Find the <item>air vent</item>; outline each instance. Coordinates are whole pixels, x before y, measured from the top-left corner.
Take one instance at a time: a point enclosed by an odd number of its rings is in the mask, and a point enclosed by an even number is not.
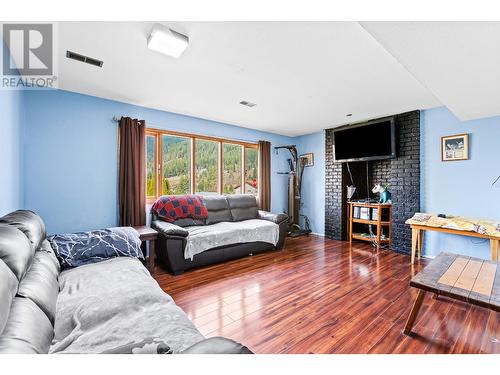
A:
[[[70,51],[67,51],[66,56],[68,58],[72,59],[89,64],[100,67],[104,66],[103,65],[103,61],[99,60]]]
[[[257,104],[246,101],[240,101],[240,104],[248,107],[252,107],[257,106],[255,105]]]

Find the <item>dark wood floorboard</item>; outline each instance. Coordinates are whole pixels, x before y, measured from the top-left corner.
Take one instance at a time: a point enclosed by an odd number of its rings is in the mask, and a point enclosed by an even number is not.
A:
[[[386,250],[375,251],[369,244],[331,240],[316,236],[288,239],[284,250],[269,252],[187,272],[179,276],[172,276],[157,266],[155,277],[164,291],[171,295],[205,336],[225,336],[243,343],[256,353],[500,353],[500,313],[442,297],[436,299],[428,292],[410,337],[401,333],[417,291],[409,287],[409,279],[426,265],[427,259],[412,267],[409,256]]]

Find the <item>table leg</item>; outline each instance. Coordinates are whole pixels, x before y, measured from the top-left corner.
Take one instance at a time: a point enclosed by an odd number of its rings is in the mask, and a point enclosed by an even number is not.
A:
[[[416,229],[412,228],[412,239],[411,258],[411,264],[413,264],[415,259],[415,255],[417,246],[418,238],[418,229]]]
[[[351,204],[349,204],[348,207],[348,221],[349,219],[348,226],[348,239],[351,244],[352,242],[352,223],[353,216],[352,218],[353,212],[353,208]]]
[[[149,243],[149,271],[152,276],[154,274],[155,266],[155,240],[150,240]]]
[[[142,253],[144,257],[144,263],[143,263],[145,267],[149,270],[149,259],[147,256],[147,246],[146,241],[142,241],[141,246]]]
[[[417,296],[414,303],[409,315],[405,326],[403,332],[404,334],[408,335],[411,331],[413,327],[415,321],[424,299],[426,293],[424,290],[420,289],[419,288]]]
[[[500,245],[500,240],[494,239],[490,239],[490,246],[491,260],[494,261],[498,261]]]
[[[424,236],[425,231],[420,229],[418,231],[417,251],[418,249],[418,258],[419,260],[422,256],[422,251]]]

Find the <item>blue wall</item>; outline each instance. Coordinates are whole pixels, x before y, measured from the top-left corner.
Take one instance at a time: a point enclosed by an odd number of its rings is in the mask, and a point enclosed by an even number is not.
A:
[[[500,173],[500,117],[496,117],[469,121],[460,121],[448,110],[444,107],[422,111],[421,116],[421,210],[425,212],[452,214],[496,220],[500,221],[500,183],[493,187],[492,182]],[[435,256],[441,251],[449,251],[489,259],[489,242],[481,239],[437,233],[428,233],[424,246],[424,255]],[[464,161],[442,162],[440,151],[440,136],[469,133],[469,160]]]
[[[23,162],[23,148],[24,100],[24,92],[19,90],[0,90],[0,112],[1,116],[0,129],[0,216],[17,209],[24,208]],[[0,38],[1,42],[0,46],[3,52],[4,44],[4,40]]]
[[[44,217],[50,233],[86,230],[117,225],[117,125],[111,121],[112,117],[122,115],[144,119],[151,127],[251,141],[270,140],[274,146],[282,144],[296,144],[300,154],[314,152],[315,166],[304,169],[302,213],[309,217],[313,232],[323,234],[325,209],[325,131],[292,138],[195,118],[59,90],[53,91],[0,92],[1,113],[7,116],[0,129],[0,158],[6,162],[0,172],[1,181],[8,181],[0,185],[0,214],[25,206],[38,212]],[[421,211],[454,214],[500,220],[500,182],[495,188],[490,185],[500,173],[500,117],[461,122],[445,107],[422,111],[421,116]],[[451,251],[489,258],[489,244],[485,241],[458,236],[429,233],[425,245],[425,255],[434,256],[440,251]],[[272,210],[278,212],[285,211],[287,206],[287,177],[275,173],[287,169],[287,152],[272,152]],[[459,133],[470,133],[470,161],[440,162],[440,136]],[[23,143],[23,123],[26,137]],[[24,176],[19,174],[24,164]]]
[[[11,90],[10,91],[0,90],[0,112],[2,119],[0,127],[0,216],[17,209],[23,208],[24,204],[24,193],[22,177],[23,155],[23,91]]]
[[[293,138],[262,132],[215,122],[127,104],[59,90],[29,91],[25,92],[26,115],[25,180],[25,206],[37,212],[44,218],[49,233],[69,232],[107,227],[117,225],[117,125],[111,121],[113,116],[127,116],[143,119],[151,127],[255,142],[259,140],[268,140],[274,145],[293,143]],[[287,209],[287,181],[285,176],[276,175],[276,171],[287,169],[286,154],[272,152],[272,210],[278,213]]]
[[[314,153],[314,166],[304,168],[302,187],[302,207],[301,214],[306,215],[310,221],[312,232],[318,234],[324,235],[325,211],[325,132],[323,131],[295,138],[299,154]]]

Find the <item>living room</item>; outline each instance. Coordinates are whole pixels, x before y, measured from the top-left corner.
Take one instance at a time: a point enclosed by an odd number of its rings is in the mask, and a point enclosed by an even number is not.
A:
[[[317,21],[314,15],[266,22],[255,15],[244,23],[238,14],[227,15],[226,23],[208,15],[189,22],[185,14],[166,22],[142,15],[111,21],[90,21],[91,13],[80,21],[53,21],[14,12],[2,23],[2,81],[0,107],[4,120],[0,130],[0,353],[171,354],[333,354],[362,354],[369,367],[374,354],[500,354],[500,184],[499,21],[467,22],[428,21],[420,14],[412,23],[395,13],[393,21],[354,21],[355,8],[343,21]],[[442,356],[444,368],[459,356]]]

